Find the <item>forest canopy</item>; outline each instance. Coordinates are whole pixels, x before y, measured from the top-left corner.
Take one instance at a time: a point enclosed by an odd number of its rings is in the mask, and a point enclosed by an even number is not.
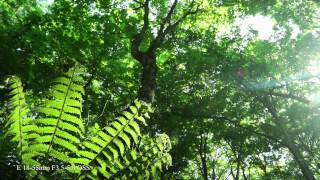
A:
[[[314,0],[112,0],[0,0],[0,176],[6,179],[58,178],[62,176],[68,179],[234,179],[301,179],[314,180],[320,177],[320,1]],[[68,171],[65,167],[80,167]]]

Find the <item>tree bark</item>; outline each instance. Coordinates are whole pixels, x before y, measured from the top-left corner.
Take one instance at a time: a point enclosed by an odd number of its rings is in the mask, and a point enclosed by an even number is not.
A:
[[[142,75],[141,78],[141,86],[139,90],[138,98],[148,103],[152,103],[154,101],[156,86],[157,64],[156,66],[156,57],[155,53],[149,53],[151,54],[147,54],[146,59],[142,61],[145,63],[142,63],[143,69]]]

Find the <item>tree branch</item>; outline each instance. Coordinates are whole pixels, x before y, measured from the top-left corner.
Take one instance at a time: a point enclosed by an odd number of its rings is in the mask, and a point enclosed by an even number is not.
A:
[[[222,120],[226,121],[245,131],[251,133],[255,134],[259,136],[261,136],[269,140],[271,140],[275,142],[281,143],[279,139],[270,135],[260,132],[254,131],[256,130],[251,129],[248,127],[242,126],[229,118],[224,116],[219,116],[202,114],[198,115],[189,113],[183,113],[181,114],[177,113],[177,109],[175,112],[176,112],[175,114],[183,117],[204,118],[211,119]]]
[[[170,9],[166,16],[162,22],[158,31],[157,36],[155,39],[155,42],[159,42],[159,40],[161,37],[162,35],[163,37],[164,30],[166,23],[169,23],[172,17],[174,11],[176,7],[178,0],[175,0],[173,3],[173,4]]]
[[[136,35],[134,37],[131,44],[131,53],[134,58],[142,63],[142,64],[146,62],[142,62],[144,58],[142,58],[140,57],[144,55],[143,54],[139,49],[139,48],[144,37],[148,29],[149,25],[149,17],[148,19],[150,9],[149,8],[149,4],[150,0],[146,0],[143,6],[144,8],[143,26],[140,32]]]
[[[290,135],[286,128],[282,117],[278,115],[278,112],[273,102],[272,101],[272,96],[268,96],[270,97],[263,97],[261,101],[265,106],[266,107],[273,118],[275,123],[279,127],[282,132],[283,137],[282,140],[283,144],[287,147],[294,157],[294,158],[297,162],[302,172],[306,179],[311,180],[315,180],[314,174],[310,168],[310,166],[305,159],[304,156],[299,149],[297,144],[295,144],[294,140]]]
[[[182,15],[175,23],[171,24],[170,21],[172,17],[174,11],[176,7],[177,1],[178,0],[175,0],[168,13],[166,17],[162,22],[159,29],[157,36],[152,42],[149,49],[151,51],[153,51],[161,45],[166,35],[174,29],[186,18],[190,15],[191,15],[195,14],[199,12],[199,4],[196,9],[197,10],[192,10],[194,6],[195,1],[194,0],[190,3],[189,10]],[[169,24],[166,28],[165,27],[166,24]]]
[[[270,92],[272,93],[268,93],[271,95],[280,97],[284,98],[293,99],[306,104],[309,104],[310,102],[309,100],[303,97],[298,96],[291,94],[286,94],[274,92]]]

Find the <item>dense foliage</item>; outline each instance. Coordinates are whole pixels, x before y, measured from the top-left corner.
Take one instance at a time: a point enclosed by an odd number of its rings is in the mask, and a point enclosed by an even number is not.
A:
[[[62,176],[73,178],[113,179],[119,177],[130,179],[148,176],[167,179],[320,179],[320,78],[319,50],[320,46],[320,11],[319,2],[315,0],[265,0],[134,0],[130,1],[116,0],[5,0],[0,2],[0,175],[6,178]],[[17,166],[22,164],[51,165],[82,165],[91,167],[89,171],[17,171]],[[144,121],[144,111],[154,110],[149,120]]]

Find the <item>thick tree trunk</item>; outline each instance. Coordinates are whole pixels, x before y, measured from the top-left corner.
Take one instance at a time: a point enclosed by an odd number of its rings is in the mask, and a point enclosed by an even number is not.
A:
[[[156,54],[155,50],[148,50],[147,52],[143,52],[139,50],[139,47],[142,40],[142,39],[143,38],[138,35],[132,42],[131,53],[134,58],[141,64],[143,69],[141,77],[141,85],[139,89],[138,95],[138,99],[144,101],[148,103],[152,103],[154,101],[156,86],[156,75],[157,71],[156,58]]]
[[[143,70],[141,78],[141,86],[139,90],[138,98],[148,103],[152,103],[154,101],[156,86],[156,75],[157,71],[156,58],[155,53],[153,53],[147,55],[145,60],[142,61]]]

